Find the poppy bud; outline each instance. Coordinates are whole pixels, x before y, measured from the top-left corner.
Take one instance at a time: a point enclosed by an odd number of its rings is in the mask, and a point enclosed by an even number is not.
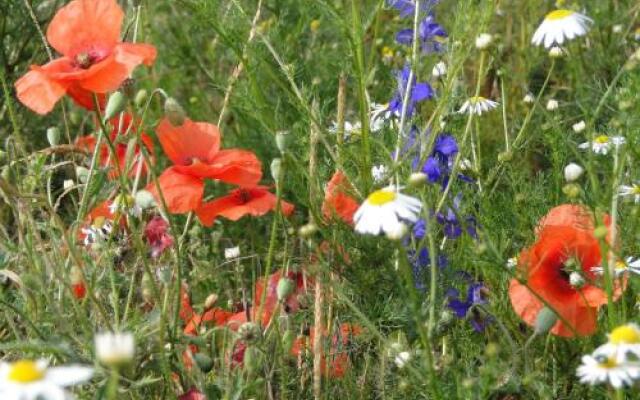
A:
[[[295,287],[295,283],[290,278],[282,277],[278,282],[276,290],[277,297],[278,301],[282,302],[287,299],[288,296],[294,291]]]
[[[134,98],[134,104],[139,108],[143,106],[145,101],[147,100],[148,94],[146,90],[144,89],[140,89],[136,94]]]
[[[75,125],[79,124],[81,121],[81,117],[80,113],[74,110],[69,113],[69,118],[71,123]]]
[[[553,326],[557,322],[558,318],[555,312],[549,308],[545,306],[539,311],[535,322],[534,331],[536,335],[540,335],[545,333],[549,331]]]
[[[282,166],[282,160],[279,158],[274,158],[271,163],[270,168],[272,177],[276,183],[280,180],[281,176]]]
[[[607,236],[609,231],[607,227],[602,225],[597,226],[594,231],[594,236],[598,239],[603,239]]]
[[[282,154],[286,151],[288,143],[289,133],[286,131],[278,131],[276,135],[276,143],[277,147]]]
[[[166,117],[173,126],[180,126],[184,124],[185,118],[185,112],[181,105],[172,97],[168,97],[164,104],[164,111]]]
[[[104,120],[108,120],[112,118],[124,110],[126,105],[126,96],[120,91],[115,91],[109,98],[105,110],[104,116]]]
[[[88,179],[89,171],[87,168],[81,166],[77,166],[79,167],[76,167],[75,172],[79,182],[84,183],[86,183]]]
[[[586,124],[584,120],[582,120],[572,125],[572,128],[575,133],[580,133],[586,129]]]
[[[205,303],[204,305],[206,310],[212,309],[218,299],[218,295],[214,293],[212,293],[205,299]]]
[[[47,138],[48,141],[51,146],[55,146],[59,144],[60,136],[60,130],[56,127],[49,127],[46,132]]]
[[[262,354],[259,349],[254,346],[249,346],[245,349],[243,361],[243,365],[248,372],[256,372],[260,370],[263,364],[264,360]]]
[[[213,367],[213,360],[208,356],[202,353],[198,353],[193,356],[199,368],[203,373],[207,373],[210,372]]]

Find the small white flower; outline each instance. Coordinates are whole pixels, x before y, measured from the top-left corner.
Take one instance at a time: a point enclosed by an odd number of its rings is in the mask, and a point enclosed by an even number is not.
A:
[[[142,210],[144,210],[155,206],[156,202],[154,197],[152,193],[146,190],[138,190],[135,195],[135,204]]]
[[[487,33],[480,33],[482,34],[478,35],[475,41],[475,45],[477,49],[482,50],[483,50],[487,49],[490,45],[493,39],[492,35],[491,35]]]
[[[229,260],[237,258],[240,256],[240,250],[238,246],[234,246],[236,247],[225,248],[224,253],[225,259]]]
[[[349,121],[344,121],[344,131],[345,139],[348,139],[352,135],[356,134],[356,135],[360,133],[361,127],[361,122],[352,123]],[[338,132],[338,124],[335,120],[329,130],[328,128],[329,132],[334,134]]]
[[[582,120],[572,125],[573,132],[580,133],[586,129],[586,124],[584,120]]]
[[[460,109],[457,113],[466,113],[470,115],[482,115],[482,113],[496,108],[499,104],[499,103],[485,98],[480,96],[474,96],[465,101]]]
[[[574,271],[569,274],[569,282],[572,287],[576,288],[580,288],[585,284],[585,280],[580,273]]]
[[[577,180],[583,175],[584,171],[584,169],[579,165],[575,163],[571,163],[564,167],[564,176],[566,181],[569,182],[573,182]]]
[[[373,166],[371,170],[371,173],[375,183],[379,183],[383,182],[386,178],[388,173],[388,168],[384,165],[380,164],[382,165]]]
[[[640,259],[635,259],[632,257],[628,257],[624,260],[616,260],[614,267],[614,277],[619,277],[623,275],[628,272],[631,272],[640,275]],[[602,266],[592,267],[591,271],[598,275],[604,275],[604,267]]]
[[[559,105],[558,101],[554,99],[549,99],[546,105],[546,109],[549,111],[554,111],[558,109]]]
[[[544,47],[549,48],[556,44],[561,46],[567,40],[571,40],[576,37],[585,35],[589,31],[589,26],[593,21],[585,15],[569,10],[564,9],[560,9],[551,12],[546,15],[543,21],[534,34],[532,40],[532,44],[540,46],[544,43]]]
[[[637,183],[635,183],[631,185],[621,185],[618,192],[619,196],[624,197],[631,197],[633,198],[635,203],[640,203],[640,185]]]
[[[592,151],[597,154],[603,155],[607,155],[612,146],[618,147],[626,142],[625,138],[620,136],[614,136],[600,135],[591,142],[585,142],[577,146],[581,149],[587,149],[591,148]]]
[[[530,104],[534,103],[535,99],[534,95],[531,93],[527,93],[524,97],[522,101],[527,104]]]
[[[72,365],[48,368],[47,362],[43,360],[37,361],[22,360],[12,363],[0,362],[0,398],[4,400],[65,400],[75,398],[63,388],[87,381],[93,376],[93,369],[85,366]]]
[[[129,363],[133,360],[135,352],[135,347],[134,336],[130,333],[118,333],[104,332],[106,333],[97,334],[94,339],[95,343],[95,351],[97,359],[104,364],[111,367],[124,365]]]
[[[68,179],[63,181],[63,188],[64,190],[68,190],[72,188],[74,185],[75,184],[73,180],[72,179]]]
[[[412,357],[410,352],[406,351],[405,351],[398,353],[394,360],[395,363],[397,367],[401,369],[405,367],[410,361]]]
[[[519,257],[515,256],[508,259],[506,264],[507,268],[512,269],[514,269],[518,264],[518,258]]]
[[[617,34],[622,33],[624,28],[623,25],[619,24],[617,24],[612,27],[612,32]]]
[[[469,171],[473,170],[473,164],[470,159],[465,158],[460,160],[459,167],[461,171]]]
[[[395,233],[402,229],[399,225],[404,225],[403,220],[412,223],[417,221],[422,205],[421,200],[401,193],[391,186],[371,193],[358,209],[354,215],[355,227],[356,232],[363,234],[377,235],[381,233]]]
[[[553,46],[549,51],[549,56],[552,58],[559,58],[564,56],[566,52],[565,51],[564,49],[558,46]]]
[[[640,368],[637,364],[621,363],[614,352],[607,353],[606,349],[599,348],[594,354],[582,356],[582,363],[577,370],[577,375],[580,379],[580,383],[586,383],[592,385],[607,383],[616,388],[620,388],[624,386],[631,385],[636,378],[640,375]]]
[[[433,78],[439,78],[446,75],[447,73],[447,65],[442,61],[441,61],[436,64],[435,65],[432,70],[432,74]]]

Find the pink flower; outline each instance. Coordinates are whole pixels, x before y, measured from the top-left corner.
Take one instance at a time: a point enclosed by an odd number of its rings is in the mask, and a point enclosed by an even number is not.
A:
[[[147,224],[144,231],[145,238],[147,242],[151,247],[151,256],[155,258],[159,257],[164,251],[167,248],[173,245],[174,241],[173,237],[168,232],[169,223],[160,216],[154,216]]]
[[[178,397],[178,400],[207,400],[207,398],[204,394],[194,387],[192,387],[189,391],[182,395]]]

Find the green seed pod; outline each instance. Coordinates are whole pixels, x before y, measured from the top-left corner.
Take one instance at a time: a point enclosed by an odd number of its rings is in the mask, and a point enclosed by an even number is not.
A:
[[[180,126],[184,123],[186,116],[185,112],[181,105],[172,97],[168,97],[164,104],[164,111],[166,117],[173,126]]]
[[[140,89],[136,94],[134,98],[134,103],[138,108],[142,107],[147,99],[148,95],[147,91],[144,89]]]
[[[105,120],[109,120],[125,109],[126,105],[126,96],[120,91],[115,91],[109,98],[105,109],[104,118]]]
[[[548,307],[543,307],[538,313],[535,324],[534,329],[535,334],[539,335],[544,334],[549,331],[558,320],[556,313]]]
[[[276,143],[277,147],[281,153],[285,153],[286,150],[288,146],[289,133],[286,131],[278,131],[276,135]]]
[[[210,372],[213,367],[213,362],[212,358],[202,353],[196,353],[194,356],[195,361],[199,368],[203,373],[207,373]]]
[[[281,177],[282,167],[282,160],[279,158],[274,158],[271,163],[270,167],[272,178],[277,182],[279,181]]]
[[[276,290],[277,297],[280,302],[285,301],[288,297],[294,291],[295,287],[295,283],[290,278],[282,277],[278,282]]]
[[[59,144],[60,138],[60,130],[56,127],[49,127],[46,132],[47,138],[48,141],[51,146],[56,146]]]

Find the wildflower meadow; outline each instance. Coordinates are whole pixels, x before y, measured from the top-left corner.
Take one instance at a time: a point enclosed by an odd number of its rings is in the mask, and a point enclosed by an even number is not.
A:
[[[640,2],[629,0],[0,0],[0,400],[139,399],[215,400],[338,399],[640,399]]]

